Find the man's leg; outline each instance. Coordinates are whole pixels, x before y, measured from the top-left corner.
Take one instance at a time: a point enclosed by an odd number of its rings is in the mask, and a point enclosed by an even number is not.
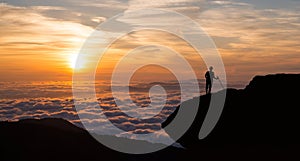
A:
[[[211,93],[211,91],[213,84],[213,80],[211,80],[209,88],[209,93]]]
[[[206,82],[206,94],[208,94],[209,86],[210,83],[207,81]]]

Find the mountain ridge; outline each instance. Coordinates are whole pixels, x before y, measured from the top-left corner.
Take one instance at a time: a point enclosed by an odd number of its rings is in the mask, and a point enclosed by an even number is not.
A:
[[[0,122],[0,142],[1,160],[6,161],[24,161],[47,160],[51,161],[62,160],[67,161],[86,160],[90,161],[103,160],[150,160],[210,160],[299,160],[300,134],[298,129],[300,121],[300,112],[298,100],[298,95],[294,95],[289,91],[294,90],[300,91],[300,74],[275,74],[277,75],[258,76],[254,77],[250,83],[243,89],[226,89],[227,94],[222,115],[216,126],[213,130],[206,138],[199,140],[198,135],[210,103],[210,95],[206,95],[200,96],[200,101],[198,113],[190,129],[177,141],[186,148],[180,149],[171,146],[158,152],[140,155],[133,155],[116,152],[98,143],[87,131],[72,124],[62,119],[46,119],[36,120],[32,119],[15,122]],[[175,116],[180,106],[168,118],[162,125],[162,127],[166,126]],[[151,145],[151,143],[142,142],[146,146]],[[219,92],[211,94],[213,95],[218,94]],[[124,141],[122,137],[119,141]]]
[[[274,74],[276,75],[258,76],[254,77],[252,81],[243,89],[238,90],[234,89],[227,89],[227,94],[222,114],[216,126],[208,136],[202,140],[198,140],[198,135],[209,106],[210,95],[205,95],[200,97],[199,109],[195,119],[188,131],[177,141],[192,151],[198,148],[213,148],[224,147],[224,151],[229,152],[229,150],[239,152],[236,156],[249,155],[238,151],[244,149],[256,155],[255,148],[265,147],[265,153],[260,151],[257,155],[261,157],[264,153],[264,158],[270,157],[275,160],[280,160],[285,155],[290,154],[290,159],[296,155],[289,153],[293,151],[300,151],[299,147],[300,143],[300,134],[299,129],[300,119],[298,115],[300,114],[299,102],[297,101],[299,96],[290,92],[292,89],[300,92],[300,74]],[[161,126],[164,127],[170,123],[176,115],[180,105]],[[215,95],[225,91],[220,91],[211,95]],[[212,154],[208,150],[207,154]],[[279,156],[276,154],[282,154],[283,156]],[[226,154],[219,152],[225,156]],[[274,153],[275,151],[280,153]]]

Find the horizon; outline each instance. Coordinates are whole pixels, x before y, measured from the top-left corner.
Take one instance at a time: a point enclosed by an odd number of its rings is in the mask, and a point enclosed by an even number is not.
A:
[[[281,1],[277,0],[157,0],[150,1],[136,0],[111,0],[107,1],[91,0],[84,1],[76,0],[60,0],[56,1],[42,0],[11,0],[0,1],[0,121],[16,121],[26,119],[63,118],[77,126],[85,128],[90,132],[146,140],[151,142],[170,141],[170,137],[160,125],[182,102],[203,96],[209,96],[209,105],[217,104],[212,111],[220,117],[228,88],[244,89],[254,77],[280,73],[291,74],[300,74],[300,1],[292,0]],[[210,99],[209,83],[212,87],[212,93],[218,93],[218,99]],[[211,65],[215,72],[206,74]],[[153,133],[151,137],[135,135]]]

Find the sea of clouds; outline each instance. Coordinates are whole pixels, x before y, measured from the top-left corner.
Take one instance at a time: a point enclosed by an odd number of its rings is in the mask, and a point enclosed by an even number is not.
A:
[[[161,124],[175,109],[183,101],[200,95],[200,93],[191,93],[188,91],[183,92],[178,90],[178,85],[171,82],[168,84],[169,90],[165,93],[161,93],[160,90],[152,90],[149,96],[149,86],[138,83],[134,84],[134,90],[130,92],[132,101],[125,97],[126,93],[119,93],[117,98],[105,93],[105,89],[101,91],[101,98],[98,98],[98,102],[90,102],[87,100],[79,103],[83,108],[75,108],[74,104],[74,100],[72,96],[72,87],[71,82],[66,82],[58,81],[56,82],[0,82],[1,87],[0,92],[0,121],[15,121],[34,118],[36,119],[49,118],[62,118],[78,126],[86,129],[94,133],[105,135],[113,135],[130,138],[147,140],[153,142],[162,142],[169,139],[169,136],[161,130]],[[149,138],[143,138],[143,135],[131,135],[134,134],[147,134],[157,132]],[[97,83],[96,88],[100,85],[102,90],[105,84]],[[200,87],[204,87],[203,80],[200,84]],[[188,87],[190,85],[188,81],[184,84]],[[127,88],[123,85],[119,85],[119,88]],[[136,118],[140,116],[144,118]],[[189,88],[185,88],[187,91]]]

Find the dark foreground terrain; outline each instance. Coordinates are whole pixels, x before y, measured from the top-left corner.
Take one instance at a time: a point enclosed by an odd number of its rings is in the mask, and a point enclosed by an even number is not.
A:
[[[33,161],[37,160],[42,161],[48,160],[55,161],[64,161],[123,160],[146,161],[151,160],[155,161],[162,160],[238,160],[247,160],[251,161],[256,160],[300,160],[300,105],[299,107],[300,95],[296,92],[300,91],[300,75],[278,74],[279,75],[258,76],[254,78],[246,88],[242,90],[228,89],[226,100],[222,115],[218,123],[209,136],[201,140],[198,139],[198,135],[209,105],[210,95],[201,96],[200,99],[199,109],[195,120],[189,130],[178,141],[186,149],[181,149],[173,147],[169,147],[161,151],[149,154],[139,155],[132,155],[116,152],[107,148],[99,143],[83,129],[79,128],[64,120],[60,119],[24,120],[17,122],[0,122],[0,161]],[[176,115],[177,110],[161,125],[163,127],[169,124]],[[146,146],[156,146],[153,144],[140,141],[133,141],[139,144],[143,144]],[[116,138],[122,142],[126,142],[131,140]],[[225,91],[220,91],[217,95]],[[296,94],[292,93],[294,90]]]

